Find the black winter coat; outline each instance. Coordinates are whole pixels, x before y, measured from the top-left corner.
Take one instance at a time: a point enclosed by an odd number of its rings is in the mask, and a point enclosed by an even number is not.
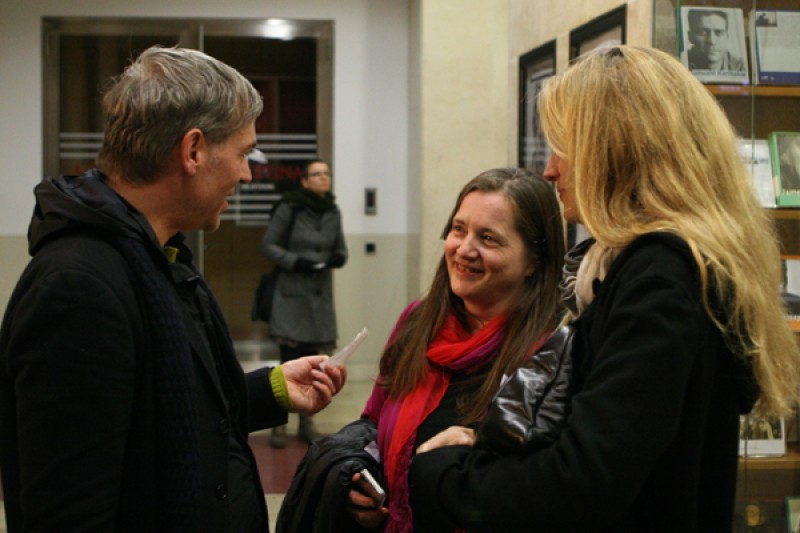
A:
[[[414,456],[410,470],[411,503],[415,518],[424,531],[451,531],[457,526],[476,532],[680,532],[730,531],[736,486],[739,415],[751,410],[758,391],[748,364],[730,352],[702,305],[698,270],[689,249],[681,239],[667,234],[649,234],[636,239],[616,258],[603,282],[596,284],[596,297],[574,324],[577,330],[573,347],[574,379],[577,390],[572,400],[572,413],[558,440],[550,447],[522,455],[501,457],[488,452],[453,446]]]
[[[8,531],[161,531],[158,506],[162,498],[157,458],[163,445],[156,428],[162,411],[156,401],[152,333],[146,326],[147,311],[133,271],[114,239],[123,233],[142,240],[175,290],[198,290],[197,279],[172,280],[167,260],[146,220],[132,208],[121,209],[120,199],[105,185],[103,176],[92,172],[79,178],[48,180],[37,186],[37,204],[29,234],[32,259],[11,296],[0,333],[0,460]],[[234,494],[246,494],[255,499],[251,512],[260,523],[266,523],[266,508],[255,462],[246,441],[249,430],[285,423],[287,416],[272,396],[268,368],[246,376],[230,350],[214,350],[215,342],[230,342],[225,323],[215,319],[201,327],[185,308],[176,319],[184,324],[191,346],[200,463],[197,478],[198,532],[229,531]],[[187,250],[178,242],[172,243],[180,248],[179,261],[190,261]],[[83,200],[73,195],[72,188],[82,188]],[[232,456],[231,443],[237,443],[238,449]]]
[[[369,419],[360,419],[349,424],[336,433],[314,441],[299,465],[290,487],[283,501],[275,533],[358,533],[367,531],[347,515],[348,495],[352,485],[351,480],[354,474],[366,467],[381,486],[385,486],[382,468],[366,449],[371,443],[377,452],[377,426]]]

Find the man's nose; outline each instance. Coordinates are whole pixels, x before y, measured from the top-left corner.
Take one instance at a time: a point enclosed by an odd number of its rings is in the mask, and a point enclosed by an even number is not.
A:
[[[250,183],[252,180],[252,170],[249,164],[247,164],[246,163],[244,172],[242,177],[239,181],[246,183]]]

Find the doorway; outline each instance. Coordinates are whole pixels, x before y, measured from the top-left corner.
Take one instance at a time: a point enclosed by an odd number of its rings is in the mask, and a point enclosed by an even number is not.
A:
[[[268,325],[250,320],[251,301],[260,275],[272,268],[258,248],[268,221],[271,208],[285,190],[296,187],[304,161],[318,157],[332,161],[333,20],[299,21],[282,19],[212,20],[72,18],[61,17],[43,19],[44,87],[43,155],[45,175],[76,174],[92,167],[102,141],[102,89],[107,80],[121,72],[133,58],[151,45],[178,46],[199,49],[233,66],[252,82],[264,99],[264,111],[256,123],[257,147],[268,156],[267,164],[253,166],[253,184],[240,185],[223,217],[220,229],[212,233],[195,232],[187,237],[197,263],[215,294],[228,321],[240,357],[247,359],[269,357]]]

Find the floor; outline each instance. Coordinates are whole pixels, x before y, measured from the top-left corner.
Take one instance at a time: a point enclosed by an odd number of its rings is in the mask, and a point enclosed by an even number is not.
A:
[[[270,520],[270,532],[274,530],[281,501],[291,482],[297,466],[307,451],[307,443],[297,437],[297,415],[290,415],[287,448],[280,450],[272,449],[269,445],[269,430],[251,434],[250,441],[258,465],[262,483],[266,496]],[[321,433],[333,433],[348,423],[358,418],[372,389],[373,380],[349,378],[345,386],[327,408],[314,417],[315,424]]]
[[[294,436],[289,437],[286,448],[281,450],[274,450],[268,445],[269,432],[251,435],[250,443],[256,458],[268,508],[270,523],[270,531],[274,531],[278,515],[283,498],[290,485],[297,466],[304,456],[308,446],[306,442]]]
[[[253,433],[250,437],[250,443],[256,459],[269,511],[270,521],[270,531],[274,531],[279,509],[284,495],[290,484],[298,464],[305,454],[308,444],[297,437],[298,415],[290,415],[287,447],[279,450],[272,449],[269,445],[269,430]],[[372,379],[365,376],[354,376],[352,372],[345,386],[326,409],[314,416],[314,422],[320,432],[324,434],[335,432],[346,424],[358,418],[372,389],[373,384]],[[277,363],[268,357],[274,353],[269,346],[247,344],[236,346],[243,367],[247,370],[266,365],[272,366]],[[0,533],[6,533],[4,506],[0,499]]]

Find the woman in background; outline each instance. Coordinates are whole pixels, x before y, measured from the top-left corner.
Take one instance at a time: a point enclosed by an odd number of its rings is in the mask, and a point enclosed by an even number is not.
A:
[[[262,253],[282,271],[276,283],[270,322],[270,337],[279,344],[282,363],[305,355],[331,353],[336,346],[337,328],[333,298],[332,269],[342,267],[347,261],[347,250],[341,223],[341,214],[331,190],[331,173],[328,164],[321,160],[313,160],[306,164],[301,180],[301,187],[284,194],[273,214],[261,245]],[[319,436],[310,416],[299,415],[298,435],[310,443]],[[270,443],[273,448],[284,448],[286,444],[286,425],[273,428]]]
[[[519,456],[500,457],[471,447],[471,429],[453,427],[419,448],[410,468],[411,504],[425,531],[529,531],[698,532],[731,530],[737,475],[739,415],[749,412],[758,398],[757,412],[773,416],[787,415],[799,397],[800,361],[796,340],[783,315],[779,251],[768,220],[754,195],[750,177],[737,154],[735,133],[713,96],[677,59],[655,49],[618,46],[593,52],[547,82],[538,100],[543,128],[554,153],[544,175],[556,184],[567,221],[582,223],[593,237],[568,254],[563,285],[565,301],[574,318],[572,415],[552,446]]]

